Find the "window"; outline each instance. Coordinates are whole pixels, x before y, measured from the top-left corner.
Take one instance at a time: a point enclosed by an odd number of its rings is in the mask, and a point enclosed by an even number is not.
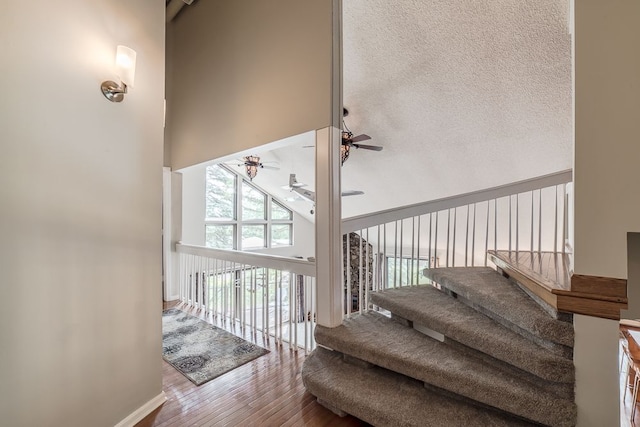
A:
[[[270,216],[271,214],[271,247],[284,246],[288,246],[293,244],[292,237],[293,233],[292,212],[276,201],[272,200]]]
[[[242,177],[220,165],[214,165],[206,168],[205,238],[206,246],[219,249],[257,249],[270,247],[289,246],[293,244],[293,213],[282,204],[260,189]]]
[[[243,180],[242,187],[242,221],[259,220],[266,220],[266,194],[258,190],[254,187]]]
[[[387,286],[391,287],[398,286],[405,286],[411,284],[427,284],[431,282],[421,273],[425,268],[429,268],[429,259],[424,259],[398,258],[387,256],[386,258]]]
[[[233,249],[234,243],[235,226],[233,225],[205,224],[206,246],[209,247],[219,249]]]
[[[236,175],[220,167],[208,167],[206,170],[206,219],[223,220],[232,220],[236,219],[236,190],[235,190],[237,179]]]

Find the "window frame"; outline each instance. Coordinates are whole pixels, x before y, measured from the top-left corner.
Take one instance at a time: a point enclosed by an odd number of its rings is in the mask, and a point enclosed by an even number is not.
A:
[[[259,187],[239,173],[221,164],[214,164],[206,167],[207,169],[211,167],[219,167],[226,172],[232,173],[236,177],[234,194],[235,200],[235,218],[231,220],[210,218],[206,216],[207,210],[207,184],[205,181],[205,192],[204,196],[205,204],[205,217],[204,224],[205,246],[207,246],[206,234],[207,226],[214,225],[231,225],[234,227],[233,240],[233,250],[255,250],[285,247],[294,245],[294,212],[290,209],[281,201]],[[243,193],[243,188],[245,184],[253,190],[257,191],[265,197],[265,218],[244,220],[242,211]],[[243,226],[256,226],[261,225],[265,227],[264,242],[262,247],[254,247],[247,249],[242,249],[242,234]],[[289,225],[290,230],[289,245],[274,245],[272,239],[272,225]],[[289,219],[272,219],[272,207],[274,203],[289,212]],[[206,181],[207,172],[205,172],[205,179]]]

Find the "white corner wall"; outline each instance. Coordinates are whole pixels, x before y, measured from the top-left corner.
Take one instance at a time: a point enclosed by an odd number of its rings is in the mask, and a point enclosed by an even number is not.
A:
[[[633,0],[612,0],[605,3],[597,0],[582,0],[575,3],[575,130],[576,134],[574,178],[575,186],[575,265],[576,273],[617,278],[627,278],[627,232],[640,232],[640,200],[638,187],[640,183],[640,52],[637,45],[640,38],[640,2]],[[630,302],[639,305],[640,300]]]
[[[627,278],[627,232],[640,231],[640,198],[637,193],[640,180],[640,146],[638,139],[640,127],[640,51],[637,44],[640,39],[640,2],[633,0],[581,0],[575,2],[574,62],[575,74],[575,148],[574,171],[575,197],[575,273],[616,278]],[[617,322],[603,319],[586,319],[576,315],[576,346],[575,351],[578,415],[578,426],[619,426],[619,386],[617,368],[618,361]],[[635,292],[629,292],[629,307],[635,310],[640,304]]]
[[[164,52],[164,1],[95,0],[90,2],[33,0],[28,2],[0,2],[2,53],[0,90],[4,107],[0,119],[0,235],[3,241],[0,257],[0,281],[3,291],[0,313],[0,404],[1,424],[9,426],[113,426],[124,420],[135,423],[138,409],[162,402],[161,349],[161,215],[163,134]],[[136,83],[122,104],[108,103],[99,90],[100,81],[114,79],[113,64],[117,44],[125,44],[137,51]]]

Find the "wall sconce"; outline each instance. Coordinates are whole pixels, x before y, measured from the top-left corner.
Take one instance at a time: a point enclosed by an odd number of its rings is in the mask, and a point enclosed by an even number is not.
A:
[[[101,88],[103,94],[109,101],[116,102],[122,102],[127,91],[128,87],[133,87],[136,63],[136,52],[132,49],[121,45],[117,45],[116,62],[116,74],[120,80],[120,84],[110,80],[102,82]]]

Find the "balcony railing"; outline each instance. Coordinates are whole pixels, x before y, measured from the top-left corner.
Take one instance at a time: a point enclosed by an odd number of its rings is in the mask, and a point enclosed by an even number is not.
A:
[[[343,312],[345,317],[374,308],[369,299],[369,293],[391,287],[412,286],[429,282],[421,272],[426,268],[488,265],[487,250],[565,252],[569,226],[568,197],[572,174],[571,170],[457,196],[411,205],[342,220],[343,244]],[[185,302],[203,310],[225,322],[231,322],[282,344],[287,343],[294,349],[302,348],[308,351],[314,349],[313,331],[317,311],[315,263],[306,260],[230,250],[219,250],[178,243],[177,248],[180,258],[180,298]]]
[[[390,287],[410,286],[429,282],[421,273],[425,268],[446,267],[488,266],[487,250],[564,252],[567,246],[568,222],[568,185],[572,179],[572,170],[562,172],[484,190],[346,219],[341,223],[344,236],[343,248],[349,259],[344,265],[345,279],[345,316],[370,309],[369,293]]]
[[[305,260],[236,251],[220,250],[178,243],[177,248],[180,258],[180,297],[183,302],[202,310],[225,323],[231,323],[243,329],[249,329],[252,334],[263,333],[265,340],[275,339],[278,345],[288,344],[294,350],[300,348],[309,351],[315,348],[313,332],[316,316],[315,264]]]

